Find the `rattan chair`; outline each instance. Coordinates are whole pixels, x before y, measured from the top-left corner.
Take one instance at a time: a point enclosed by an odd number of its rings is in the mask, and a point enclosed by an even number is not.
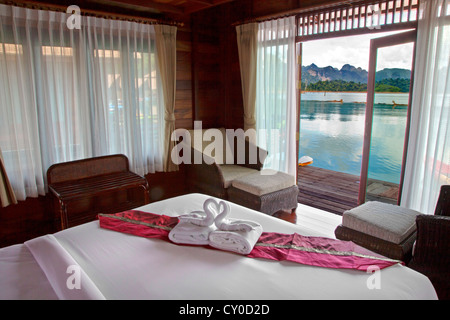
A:
[[[441,187],[440,195],[436,207],[434,215],[421,215],[416,218],[417,232],[417,237],[412,261],[407,265],[411,268],[426,275],[430,280],[434,286],[440,300],[450,300],[450,205],[450,186],[446,185]]]
[[[248,140],[238,141],[239,137],[233,137],[234,143],[229,142],[228,137],[224,128],[213,130],[219,130],[224,138],[223,141],[224,145],[223,154],[219,156],[213,157],[209,154],[204,153],[205,148],[210,142],[200,141],[197,148],[194,147],[194,138],[203,137],[207,129],[190,130],[191,139],[191,163],[185,165],[186,177],[186,181],[189,192],[198,192],[228,200],[228,194],[227,190],[231,185],[233,179],[255,172],[260,171],[267,155],[267,151],[251,144]],[[244,158],[239,158],[237,149],[242,141],[244,144]],[[231,152],[233,159],[232,164],[226,164],[226,157],[228,152]],[[259,156],[255,159],[250,157],[250,152],[254,152]],[[197,150],[199,146],[202,150]]]
[[[435,215],[444,216],[450,216],[450,185],[444,185],[442,186],[441,187],[440,192],[437,204],[435,210]]]

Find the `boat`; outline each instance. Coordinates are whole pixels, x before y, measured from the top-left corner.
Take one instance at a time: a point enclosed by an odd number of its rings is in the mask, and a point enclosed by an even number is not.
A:
[[[302,156],[299,160],[299,161],[298,165],[301,166],[306,166],[313,163],[313,158],[312,158],[308,156]]]

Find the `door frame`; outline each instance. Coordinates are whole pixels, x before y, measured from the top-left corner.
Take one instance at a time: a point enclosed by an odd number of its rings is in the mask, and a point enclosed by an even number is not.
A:
[[[365,202],[368,177],[369,162],[371,141],[373,118],[374,96],[377,54],[379,48],[388,47],[413,42],[413,51],[409,99],[407,109],[407,114],[404,145],[402,163],[401,174],[399,188],[399,195],[396,203],[400,205],[404,176],[404,170],[409,139],[410,120],[413,84],[414,75],[415,53],[417,30],[412,30],[388,36],[372,39],[370,43],[369,64],[367,88],[367,93],[365,119],[365,126],[361,169],[358,199],[358,206]]]

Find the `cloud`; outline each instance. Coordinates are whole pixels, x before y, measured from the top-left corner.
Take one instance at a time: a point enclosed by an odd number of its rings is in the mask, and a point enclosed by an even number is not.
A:
[[[382,48],[378,50],[377,70],[381,70],[385,68],[393,68],[397,67],[398,68],[411,69],[412,65],[412,60],[413,44],[411,43],[395,46]]]
[[[344,64],[348,64],[368,70],[369,57],[370,39],[393,34],[393,31],[388,33],[382,33],[368,34],[356,36],[344,37],[310,41],[303,43],[303,50],[302,65],[306,66],[314,63],[320,67],[330,66],[341,69]],[[386,68],[402,68],[411,69],[412,44],[384,48],[379,50],[379,58],[377,61],[377,69],[380,70]]]

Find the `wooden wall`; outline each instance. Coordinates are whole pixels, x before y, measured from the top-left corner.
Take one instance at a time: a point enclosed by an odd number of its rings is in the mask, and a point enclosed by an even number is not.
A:
[[[183,20],[184,25],[177,28],[177,53],[176,90],[175,113],[176,122],[175,123],[176,128],[182,128],[191,129],[193,121],[193,92],[192,69],[192,42],[191,21],[190,17],[186,17]]]
[[[238,129],[243,127],[243,108],[239,61],[235,28],[232,24],[236,19],[242,19],[248,14],[251,2],[247,1],[229,3],[199,12],[192,15],[193,76],[194,86],[194,119],[202,122],[203,128],[216,128],[221,127]]]

